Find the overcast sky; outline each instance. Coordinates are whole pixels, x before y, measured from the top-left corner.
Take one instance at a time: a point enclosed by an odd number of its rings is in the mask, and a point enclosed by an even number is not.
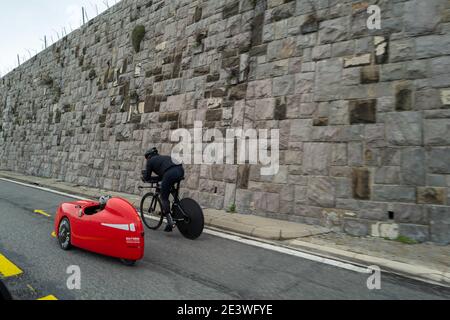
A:
[[[57,31],[61,37],[63,26],[69,34],[71,29],[75,29],[79,27],[82,20],[82,5],[86,8],[89,19],[97,15],[97,8],[100,13],[106,9],[106,1],[111,6],[120,0],[6,0],[0,0],[0,39],[1,43],[0,48],[0,76],[6,74],[8,71],[17,66],[17,54],[19,54],[21,59],[29,59],[30,55],[35,55],[36,51],[41,51],[43,47],[43,41],[44,35],[47,35],[48,44],[51,44],[51,37],[55,42],[58,38]]]

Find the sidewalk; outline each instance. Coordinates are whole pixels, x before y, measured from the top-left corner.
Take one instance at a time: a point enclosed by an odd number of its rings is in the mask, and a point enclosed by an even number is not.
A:
[[[450,286],[450,246],[440,246],[429,243],[411,245],[372,237],[360,238],[332,232],[322,227],[235,213],[228,213],[224,211],[204,208],[205,224],[210,227],[236,233],[242,236],[256,238],[263,241],[304,251],[316,253],[323,256],[363,265],[377,265],[384,270],[425,281]],[[89,198],[96,199],[105,194],[126,198],[137,207],[139,207],[141,195],[133,195],[79,186],[54,179],[27,176],[9,171],[0,171],[0,178],[8,179],[52,189],[57,191]]]

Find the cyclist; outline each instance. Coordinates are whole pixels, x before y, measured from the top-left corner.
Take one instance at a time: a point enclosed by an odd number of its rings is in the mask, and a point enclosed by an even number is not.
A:
[[[162,206],[163,215],[167,218],[168,223],[164,231],[167,232],[172,232],[175,226],[170,211],[169,195],[172,188],[175,184],[181,181],[185,173],[182,164],[175,164],[170,156],[159,155],[157,148],[153,148],[145,153],[146,163],[146,170],[143,171],[143,182],[157,182],[161,181],[161,190],[160,195]],[[153,172],[158,176],[152,177]]]

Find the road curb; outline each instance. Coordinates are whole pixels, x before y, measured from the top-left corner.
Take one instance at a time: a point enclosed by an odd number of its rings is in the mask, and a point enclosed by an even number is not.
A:
[[[368,265],[375,265],[381,268],[385,271],[421,281],[448,287],[450,288],[450,273],[448,273],[422,266],[413,265],[406,263],[373,256],[366,255],[347,251],[326,246],[320,245],[298,240],[294,240],[288,243],[293,247],[310,251],[314,251],[331,256],[352,261],[356,263]]]

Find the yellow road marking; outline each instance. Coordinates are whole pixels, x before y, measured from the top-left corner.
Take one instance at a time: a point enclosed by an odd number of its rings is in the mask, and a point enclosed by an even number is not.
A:
[[[23,273],[23,271],[14,264],[4,256],[0,253],[0,274],[1,274],[5,277],[17,276],[18,275]]]
[[[46,300],[48,301],[55,300],[59,300],[53,295],[49,295],[47,296],[36,300],[40,300],[42,301]]]
[[[45,216],[47,217],[51,217],[51,215],[47,214],[45,211],[41,210],[34,210],[34,213],[40,214]]]
[[[51,234],[52,237],[55,238],[56,238],[56,233],[54,230]]]

